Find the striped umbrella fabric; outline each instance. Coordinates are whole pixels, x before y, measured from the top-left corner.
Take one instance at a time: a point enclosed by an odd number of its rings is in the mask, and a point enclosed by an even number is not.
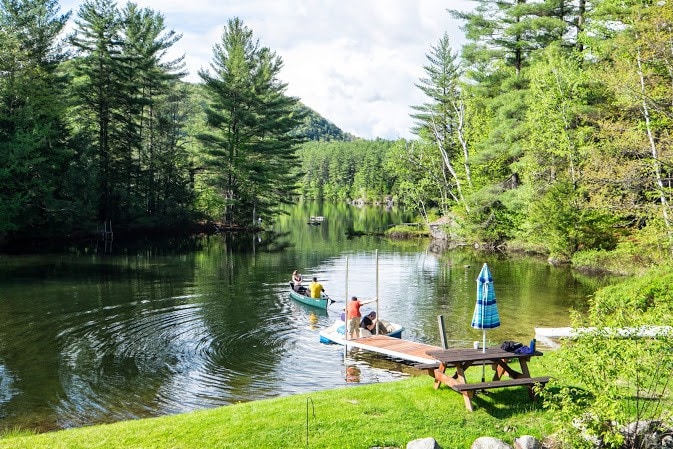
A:
[[[500,326],[500,322],[492,276],[486,263],[485,262],[477,279],[477,299],[471,323],[472,328],[483,330],[483,342],[482,347],[485,352],[486,342],[486,329],[492,329]]]

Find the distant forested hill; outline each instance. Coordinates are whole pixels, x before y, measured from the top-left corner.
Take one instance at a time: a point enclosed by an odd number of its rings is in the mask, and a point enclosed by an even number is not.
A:
[[[357,138],[351,134],[346,133],[339,128],[334,124],[323,117],[318,113],[310,108],[300,103],[298,106],[299,111],[305,116],[304,122],[295,129],[294,134],[305,138],[312,141],[351,141]]]

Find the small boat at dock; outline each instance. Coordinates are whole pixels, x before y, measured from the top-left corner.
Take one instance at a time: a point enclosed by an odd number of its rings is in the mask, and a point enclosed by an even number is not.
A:
[[[347,343],[345,336],[346,324],[343,320],[337,319],[332,325],[322,330],[319,334],[321,343],[330,344],[338,344],[343,345]],[[401,338],[404,327],[399,324],[390,322],[385,320],[380,320],[380,322],[386,330],[386,333],[381,333],[377,335],[384,335],[395,338]],[[373,335],[375,335],[365,329],[360,329],[360,338],[355,340],[361,341]]]

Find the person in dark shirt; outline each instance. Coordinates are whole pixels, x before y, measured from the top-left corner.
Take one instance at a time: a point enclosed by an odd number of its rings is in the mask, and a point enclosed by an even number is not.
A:
[[[383,334],[387,333],[385,326],[376,319],[377,315],[375,311],[373,311],[363,317],[360,326],[362,329],[366,329],[375,335],[378,326],[378,334]]]

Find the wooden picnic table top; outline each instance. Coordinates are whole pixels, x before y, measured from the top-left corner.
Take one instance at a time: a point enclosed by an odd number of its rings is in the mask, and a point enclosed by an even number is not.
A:
[[[518,358],[518,359],[527,358],[534,356],[541,356],[544,354],[536,350],[533,354],[519,354],[514,352],[506,351],[498,347],[491,347],[493,348],[479,349],[468,348],[462,349],[451,349],[429,350],[427,354],[439,361],[445,364],[453,364],[465,362],[471,362]]]

